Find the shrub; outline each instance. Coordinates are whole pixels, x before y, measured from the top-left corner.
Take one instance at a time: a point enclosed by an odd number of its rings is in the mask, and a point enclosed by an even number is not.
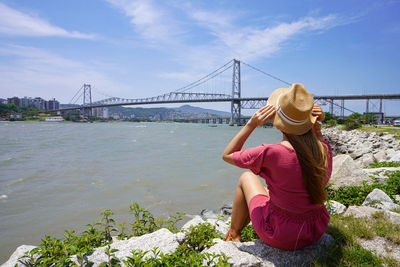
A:
[[[337,119],[337,124],[341,125],[344,124],[345,124],[345,120],[341,118],[339,119]]]
[[[259,239],[259,237],[252,226],[250,225],[248,225],[242,230],[241,235],[242,242],[246,242],[251,241],[255,239]]]
[[[356,121],[357,120],[348,119],[346,122],[345,126],[345,130],[349,131],[352,130],[356,129],[361,128],[361,124]]]
[[[326,122],[328,127],[333,127],[337,125],[337,121],[333,119],[329,120]]]

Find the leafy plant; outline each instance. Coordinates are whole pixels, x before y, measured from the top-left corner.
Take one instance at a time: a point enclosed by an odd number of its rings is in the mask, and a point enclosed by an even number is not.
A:
[[[215,238],[221,238],[222,240],[222,235],[217,232],[214,226],[207,222],[193,226],[190,226],[188,230],[185,231],[186,237],[182,245],[183,249],[188,250],[193,250],[197,252],[200,252],[206,248],[208,248],[214,244],[212,241]]]
[[[387,172],[386,174],[389,178],[386,179],[384,183],[376,182],[370,184],[363,182],[362,186],[342,186],[337,189],[332,188],[330,183],[327,188],[328,195],[328,199],[338,201],[346,206],[355,205],[361,205],[365,199],[367,195],[371,192],[376,188],[380,189],[386,193],[390,198],[394,199],[395,195],[400,194],[400,171],[393,172]]]
[[[225,266],[229,266],[228,259],[225,254],[218,255],[213,253],[202,253],[204,249],[211,247],[214,243],[211,241],[215,238],[223,238],[210,223],[204,223],[198,225],[189,227],[189,229],[185,231],[186,237],[183,243],[178,246],[174,253],[165,254],[159,251],[157,248],[152,251],[152,256],[147,257],[148,253],[140,250],[132,251],[132,256],[126,258],[123,262],[128,266],[201,266],[206,265]]]
[[[134,202],[130,205],[130,213],[134,215],[135,221],[131,225],[132,232],[133,236],[142,236],[140,235],[151,233],[155,231],[164,227],[168,228],[172,232],[177,232],[178,230],[176,226],[177,222],[181,221],[184,214],[178,212],[175,216],[171,216],[167,221],[159,220],[155,220],[154,216],[146,209],[140,207],[138,203]]]
[[[255,239],[259,239],[258,235],[257,234],[252,226],[253,225],[248,225],[242,230],[241,234],[241,238],[243,242],[246,242],[251,241]]]

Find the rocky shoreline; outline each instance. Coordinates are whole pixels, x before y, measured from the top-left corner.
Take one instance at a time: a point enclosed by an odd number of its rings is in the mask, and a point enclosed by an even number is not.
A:
[[[332,147],[334,155],[331,182],[335,188],[344,185],[359,185],[364,181],[372,181],[371,175],[381,181],[385,181],[385,171],[399,171],[400,167],[392,168],[364,169],[360,167],[369,166],[374,162],[391,161],[400,161],[400,141],[390,134],[380,133],[366,133],[355,130],[347,132],[332,128],[325,128],[322,133]],[[284,251],[268,246],[260,240],[256,240],[249,242],[226,242],[220,239],[214,239],[214,245],[203,252],[223,254],[231,258],[227,261],[233,266],[278,266],[285,265],[293,266],[308,265],[317,257],[322,257],[328,253],[330,245],[334,242],[334,238],[328,234],[324,234],[319,241],[307,247],[294,251]],[[131,254],[132,250],[141,249],[149,252],[146,257],[154,256],[151,251],[157,246],[162,253],[172,253],[186,239],[185,231],[189,226],[208,222],[216,227],[217,231],[223,234],[227,231],[230,220],[231,206],[226,204],[217,212],[203,210],[200,215],[195,216],[182,227],[181,231],[175,234],[166,229],[161,229],[153,233],[124,240],[114,239],[110,249],[119,249],[114,255],[122,260]],[[341,214],[345,216],[362,217],[369,217],[376,212],[380,212],[394,224],[400,225],[400,214],[391,210],[400,210],[400,195],[396,196],[395,201],[379,189],[374,189],[365,199],[361,206],[347,206],[331,200],[326,203],[328,210],[331,214]],[[371,251],[382,257],[391,257],[400,263],[400,246],[396,245],[381,237],[377,237],[372,240],[364,239],[360,241],[360,245],[364,248]],[[27,251],[32,250],[35,246],[22,245],[13,253],[8,261],[1,266],[7,267],[17,265],[24,266],[18,259]],[[96,266],[107,260],[106,247],[100,247],[87,257]],[[226,216],[222,221],[221,216]]]
[[[324,137],[332,147],[333,152],[333,156],[340,154],[345,154],[350,156],[360,167],[369,166],[374,162],[393,161],[400,161],[400,141],[395,138],[396,136],[391,134],[382,132],[378,133],[374,132],[363,132],[358,130],[346,131],[333,127],[331,128],[323,128],[322,133]]]

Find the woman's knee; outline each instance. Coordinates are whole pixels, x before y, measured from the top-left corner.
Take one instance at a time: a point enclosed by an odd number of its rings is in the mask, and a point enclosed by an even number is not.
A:
[[[240,177],[239,181],[239,185],[243,185],[245,183],[249,182],[251,180],[258,179],[258,178],[254,173],[250,172],[243,172],[241,176]]]

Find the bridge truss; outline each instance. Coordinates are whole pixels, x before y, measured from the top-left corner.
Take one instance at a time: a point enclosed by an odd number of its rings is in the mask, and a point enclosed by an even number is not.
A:
[[[233,59],[221,67],[200,79],[181,88],[172,92],[152,97],[131,99],[116,97],[110,97],[97,101],[92,101],[91,86],[85,83],[70,101],[76,98],[75,103],[79,98],[79,94],[83,95],[83,105],[60,109],[59,111],[66,111],[79,109],[84,113],[90,116],[92,108],[128,105],[165,104],[176,103],[213,102],[231,102],[231,112],[230,125],[241,125],[241,113],[242,109],[258,109],[266,105],[267,97],[261,98],[245,98],[241,97],[241,63],[285,85],[290,86],[290,83],[239,60]],[[345,100],[366,100],[366,113],[372,111],[370,105],[373,101],[379,101],[379,113],[382,113],[382,101],[388,99],[400,99],[400,94],[383,95],[355,95],[333,96],[314,96],[315,102],[322,105],[329,105],[329,110],[331,114],[336,115],[335,111],[339,109],[340,117],[344,116],[345,110],[354,113],[354,111],[345,107]],[[231,92],[220,93],[210,92],[199,92],[193,91],[200,88],[211,81],[229,70],[232,69],[231,84]]]

